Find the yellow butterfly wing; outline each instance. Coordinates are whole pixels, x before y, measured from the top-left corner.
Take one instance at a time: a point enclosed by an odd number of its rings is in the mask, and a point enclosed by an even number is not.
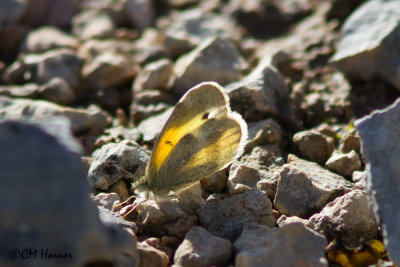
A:
[[[167,192],[176,190],[183,186],[192,183],[225,167],[229,164],[243,152],[243,145],[247,135],[247,125],[240,115],[230,110],[228,97],[222,88],[217,83],[206,82],[190,89],[180,100],[166,123],[155,144],[147,169],[147,182],[150,189],[154,192]]]

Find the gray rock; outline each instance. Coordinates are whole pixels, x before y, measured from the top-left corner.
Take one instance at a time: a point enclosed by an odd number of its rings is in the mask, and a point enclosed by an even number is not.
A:
[[[400,53],[397,48],[400,44],[399,34],[400,30],[400,7],[397,0],[377,0],[367,2],[356,10],[346,21],[343,27],[343,37],[338,46],[337,51],[332,59],[335,66],[348,76],[366,80],[370,80],[377,76],[392,84],[400,90],[400,67],[399,63],[400,57]]]
[[[43,61],[40,61],[38,65],[37,79],[39,83],[47,82],[56,77],[64,79],[71,87],[75,88],[79,88],[80,78],[80,70],[82,65],[82,61],[78,57],[74,51],[66,49],[60,49],[56,50],[52,50],[48,52],[43,54]]]
[[[164,46],[164,40],[165,38],[164,33],[159,30],[152,28],[146,28],[143,32],[140,38],[133,42],[135,48],[135,52],[134,56],[136,61],[142,66],[147,64],[153,61],[156,61],[163,58],[168,58],[169,56],[167,49]]]
[[[231,240],[235,240],[240,234],[245,224],[251,222],[255,222],[273,227],[275,224],[275,220],[272,215],[272,204],[266,195],[257,190],[252,190],[226,199],[211,201],[202,206],[199,213],[200,224],[213,234],[213,235]]]
[[[309,226],[318,232],[326,236],[330,240],[334,239],[350,249],[355,249],[363,245],[364,242],[368,242],[374,239],[378,238],[378,226],[374,218],[373,213],[369,205],[366,194],[359,190],[355,190],[337,198],[332,202],[325,206],[321,212],[312,216],[309,220]]]
[[[142,267],[153,266],[167,267],[170,260],[167,254],[164,252],[151,246],[145,242],[141,242],[137,244],[137,247],[140,259],[138,267]]]
[[[128,19],[137,29],[142,30],[152,25],[153,20],[155,15],[155,11],[153,5],[154,5],[152,0],[123,0],[123,10],[127,15]]]
[[[53,266],[78,266],[95,262],[104,261],[112,262],[123,256],[131,266],[136,266],[138,257],[135,244],[135,239],[128,236],[118,227],[109,225],[105,226],[100,223],[95,205],[89,199],[89,187],[84,177],[84,173],[79,154],[66,148],[54,137],[35,126],[25,123],[8,121],[0,124],[0,144],[3,153],[0,162],[0,181],[7,186],[0,189],[0,211],[1,217],[0,224],[0,236],[2,240],[9,240],[0,244],[0,265],[5,266],[12,266],[19,265],[31,247],[29,266],[42,266],[47,263]],[[61,258],[48,258],[55,254],[62,254]]]
[[[33,26],[31,27],[36,27],[44,25],[49,25],[58,27],[63,28],[68,28],[70,25],[72,17],[78,12],[81,6],[81,2],[78,0],[58,0],[54,2],[53,0],[36,0],[34,1],[26,1],[27,6],[23,16],[21,19],[23,24]]]
[[[91,85],[93,90],[98,89],[104,88],[108,88],[113,86],[117,86],[132,80],[135,75],[137,71],[137,66],[132,58],[126,57],[122,54],[112,52],[108,51],[104,51],[104,52],[96,56],[91,60],[86,60],[83,66],[82,71],[82,75]]]
[[[143,67],[143,71],[139,72],[135,80],[133,87],[134,93],[144,89],[164,89],[164,90],[169,88],[168,81],[172,76],[173,72],[173,64],[170,60],[166,59],[161,59],[150,63]]]
[[[228,188],[239,186],[237,189],[240,191],[243,185],[252,186],[252,183],[247,183],[254,179],[258,180],[256,186],[261,191],[267,195],[272,202],[275,196],[277,184],[281,167],[284,163],[282,156],[282,153],[278,145],[275,144],[271,145],[255,146],[249,153],[242,156],[239,162],[243,164],[248,168],[256,170],[257,175],[252,179],[247,176],[254,171],[249,173],[246,171],[238,173],[237,178],[235,174],[231,175],[229,181]],[[231,191],[231,188],[229,193],[233,194],[236,190]]]
[[[139,232],[139,230],[136,224],[123,219],[122,217],[108,209],[102,206],[98,206],[99,214],[99,218],[102,223],[102,224],[111,226],[112,227],[122,227],[122,228],[131,230],[134,234]]]
[[[366,179],[367,172],[365,171],[354,171],[352,175],[352,180],[354,183],[358,183],[359,182]]]
[[[118,126],[114,127],[105,129],[104,134],[103,136],[99,137],[96,141],[100,146],[106,143],[112,142],[116,143],[120,142],[125,139],[132,141],[138,142],[140,141],[142,137],[141,133],[136,129],[138,128],[128,128],[121,126]]]
[[[23,2],[18,0],[6,0],[1,2],[0,7],[0,24],[3,25],[6,23],[12,22],[16,22],[23,14],[26,9],[26,3]]]
[[[33,121],[48,120],[58,116],[63,116],[68,118],[71,122],[71,129],[76,134],[84,132],[91,132],[95,134],[100,132],[110,124],[111,120],[108,114],[94,106],[91,106],[87,109],[80,109],[60,106],[46,101],[36,100],[12,99],[5,97],[0,97],[0,121],[8,119],[21,119],[29,121]]]
[[[4,85],[0,86],[0,95],[15,98],[37,98],[39,94],[39,85],[32,83],[27,83],[29,84],[21,85]]]
[[[257,67],[246,76],[239,81],[231,83],[225,86],[226,89],[230,98],[232,109],[238,111],[246,119],[252,121],[264,120],[266,116],[286,119],[292,117],[292,111],[289,105],[289,91],[287,87],[283,76],[271,65],[269,63],[261,62]]]
[[[246,152],[249,154],[245,154],[241,157],[240,162],[252,165],[256,164],[257,165],[262,168],[269,168],[274,166],[272,165],[283,165],[282,152],[278,144],[273,144],[271,145],[260,145],[255,147],[250,151]]]
[[[220,266],[225,265],[229,262],[231,255],[231,251],[232,245],[229,240],[221,238],[215,237],[205,229],[199,226],[195,226],[186,235],[183,241],[176,251],[174,258],[174,266],[183,266],[181,267],[190,266],[206,267],[211,266]]]
[[[201,188],[207,192],[212,193],[221,193],[226,190],[228,178],[227,169],[223,169],[211,175],[200,180]]]
[[[192,44],[197,45],[203,41],[203,40],[212,36],[218,36],[234,40],[240,40],[240,34],[237,30],[234,21],[229,17],[222,14],[217,15],[200,8],[188,10],[178,13],[172,15],[172,21],[166,24],[165,31],[167,36],[180,39],[185,40]]]
[[[82,60],[78,57],[74,51],[64,48],[52,50],[42,54],[28,54],[20,58],[5,70],[5,79],[10,83],[21,83],[32,82],[41,84],[50,81],[52,78],[57,77],[64,79],[72,88],[79,88],[81,80],[80,76],[80,72],[82,64]]]
[[[261,179],[261,173],[255,168],[250,167],[252,166],[247,166],[238,162],[234,162],[231,166],[227,186],[228,184],[229,195],[241,194],[252,189],[257,188],[257,184]]]
[[[369,196],[371,200],[371,204],[380,224],[386,248],[391,259],[395,264],[400,265],[400,227],[400,213],[393,211],[397,210],[400,202],[400,177],[398,160],[400,153],[400,147],[398,141],[400,134],[400,100],[397,100],[394,104],[383,110],[374,112],[371,115],[356,121],[355,125],[359,132],[366,161],[367,178],[366,183]]]
[[[334,150],[334,140],[324,135],[317,131],[313,130],[306,130],[308,131],[303,131],[296,133],[293,137],[293,142],[300,155],[306,159],[317,162],[320,164],[324,164],[331,155]]]
[[[191,229],[197,225],[198,225],[198,220],[197,216],[193,215],[184,215],[179,218],[176,222],[171,223],[166,226],[166,229],[169,236],[171,236],[176,237],[180,239],[184,239],[185,236],[190,230]]]
[[[272,119],[268,119],[253,123],[249,123],[248,126],[249,130],[247,143],[245,149],[246,151],[250,151],[256,146],[266,144],[280,144],[282,140],[282,130],[279,124]]]
[[[354,185],[354,189],[358,189],[364,191],[366,190],[365,184],[367,173],[366,171],[354,171],[352,175],[352,180],[355,184]]]
[[[82,69],[82,76],[86,78],[88,82],[89,89],[104,89],[131,81],[137,70],[137,65],[134,58],[135,53],[134,52],[135,48],[132,42],[120,40],[88,40],[79,47],[78,54],[80,58],[84,59],[84,63]]]
[[[182,55],[186,53],[187,53],[194,48],[194,46],[188,38],[184,35],[179,35],[179,33],[173,32],[166,32],[163,39],[163,46],[166,50],[168,54],[171,58],[177,58]]]
[[[299,159],[289,154],[288,163],[283,166],[280,173],[274,204],[277,210],[283,214],[290,216],[294,215],[302,218],[306,218],[320,210],[329,202],[339,196],[349,192],[352,188],[352,184],[340,176],[320,167],[318,164]]]
[[[277,224],[279,228],[280,228],[285,225],[295,223],[301,223],[307,226],[308,226],[309,221],[298,217],[296,216],[291,216],[287,217],[286,215],[281,215],[277,221]]]
[[[168,255],[168,256],[170,260],[173,256],[173,252],[171,248],[164,244],[164,243],[162,240],[162,238],[151,237],[146,239],[141,243],[146,243],[146,244],[163,252]]]
[[[28,123],[34,124],[51,135],[57,137],[57,140],[68,149],[77,153],[81,154],[83,153],[83,149],[78,139],[73,136],[71,122],[67,117],[57,116],[50,119],[40,120],[42,119],[33,120]],[[18,121],[23,121],[22,119]]]
[[[167,235],[179,238],[183,238],[190,228],[197,224],[197,217],[192,215],[204,204],[201,188],[199,183],[196,183],[191,186],[185,188],[177,192],[173,192],[174,195],[167,198],[154,197],[152,193],[146,191],[142,192],[138,190],[134,191],[141,197],[136,199],[133,205],[136,206],[137,216],[136,220],[138,220],[144,233],[160,236]]]
[[[104,38],[111,37],[115,31],[116,26],[111,16],[107,12],[103,12],[96,9],[89,9],[83,12],[82,12],[75,16],[72,22],[73,27],[72,32],[82,40],[85,40],[95,38]]]
[[[234,265],[238,267],[263,266],[329,266],[325,257],[325,248],[327,244],[326,239],[321,235],[300,223],[293,223],[282,226],[280,229],[272,229],[266,226],[262,225],[253,224],[245,226],[241,235],[234,243],[234,247],[237,253]]]
[[[135,46],[131,41],[115,39],[107,39],[103,40],[95,39],[85,41],[79,48],[78,53],[79,57],[85,59],[85,62],[93,61],[95,57],[107,51],[107,52],[120,54],[128,58],[133,61],[133,54],[135,50]]]
[[[201,82],[208,81],[214,81],[223,85],[239,79],[245,66],[245,62],[231,41],[218,37],[211,37],[202,42],[191,52],[180,57],[175,63],[174,72],[176,76],[175,80],[172,86],[172,90],[178,95],[182,95],[193,86]]]
[[[140,105],[148,106],[150,105],[157,106],[161,103],[166,104],[173,104],[177,102],[177,99],[171,94],[158,90],[152,90],[148,89],[148,90],[135,91],[133,92],[134,96],[134,100],[135,104]]]
[[[93,202],[97,205],[97,206],[102,207],[108,210],[112,210],[112,209],[115,205],[119,204],[120,200],[120,199],[117,193],[101,193],[91,197]]]
[[[88,174],[89,183],[92,188],[107,190],[112,185],[121,179],[128,180],[133,182],[141,177],[145,175],[145,170],[149,157],[145,151],[136,143],[128,140],[125,140],[119,143],[113,143],[107,144],[94,152],[93,155],[95,158],[90,167]]]
[[[31,53],[38,53],[53,49],[60,48],[68,48],[75,49],[79,46],[79,41],[74,37],[61,31],[57,28],[48,26],[43,27],[39,28],[30,32],[29,33],[26,38],[22,44],[22,50]]]
[[[57,77],[55,77],[46,83],[42,85],[39,89],[40,96],[46,100],[62,105],[67,105],[73,103],[75,100],[75,93],[69,85],[64,79]]]
[[[269,169],[261,168],[256,165],[251,166],[237,162],[234,162],[231,167],[227,184],[229,193],[231,196],[242,193],[248,191],[252,189],[258,189],[267,195],[272,201],[275,196],[279,172],[273,169],[274,168]]]
[[[121,180],[118,181],[110,187],[109,191],[117,193],[121,200],[122,201],[124,201],[128,199],[131,195],[129,192],[128,187],[125,181]]]
[[[353,149],[351,152],[347,153],[343,153],[336,151],[330,157],[325,164],[325,165],[328,169],[341,175],[347,177],[351,177],[352,173],[356,170],[360,170],[361,166],[361,162],[357,154]]]
[[[148,142],[155,141],[155,140],[161,131],[171,114],[174,108],[170,108],[160,114],[156,115],[144,120],[137,126],[138,130],[142,133],[143,137],[143,141]]]
[[[168,112],[168,109],[171,108],[171,105],[163,102],[160,102],[156,104],[145,105],[137,104],[135,103],[131,105],[131,117],[134,123],[138,123],[147,119],[151,120],[151,117],[156,116],[154,117],[162,116],[166,112]],[[144,130],[142,131],[148,131],[147,127],[151,127],[151,125],[146,123],[145,122],[146,128],[147,130],[142,129]],[[146,134],[150,134],[149,138],[153,138],[153,134],[149,132]],[[136,96],[142,95],[140,97],[144,95],[140,93]],[[162,129],[157,129],[160,130]]]
[[[357,136],[353,134],[349,134],[344,137],[342,142],[340,145],[339,150],[344,153],[347,153],[353,150],[358,153],[359,153],[360,149],[360,138]]]

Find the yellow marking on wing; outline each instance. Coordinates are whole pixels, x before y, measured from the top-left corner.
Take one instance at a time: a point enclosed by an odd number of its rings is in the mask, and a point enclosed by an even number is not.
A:
[[[188,133],[193,131],[203,124],[206,121],[201,119],[204,114],[200,114],[187,121],[182,122],[182,123],[171,121],[171,126],[166,126],[168,127],[163,134],[160,139],[153,153],[154,153],[153,163],[154,165],[155,171],[158,171],[160,167],[168,156],[172,150],[182,137]]]
[[[220,138],[214,141],[207,144],[200,150],[194,155],[189,160],[182,169],[182,173],[183,172],[208,163],[212,161],[218,164],[219,168],[221,168],[226,164],[233,160],[236,156],[236,153],[240,144],[241,132],[239,127],[236,128],[230,128],[224,131]]]

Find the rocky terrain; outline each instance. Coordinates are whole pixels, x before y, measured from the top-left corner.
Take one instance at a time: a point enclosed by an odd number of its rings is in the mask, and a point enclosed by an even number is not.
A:
[[[0,5],[0,222],[0,266],[199,266],[400,266],[400,142],[400,6],[397,0],[111,0],[1,0]],[[231,109],[241,114],[248,126],[249,133],[243,155],[228,167],[179,192],[179,197],[163,201],[137,199],[134,183],[144,176],[154,142],[179,99],[190,88],[204,81],[214,81],[223,86],[230,99]]]

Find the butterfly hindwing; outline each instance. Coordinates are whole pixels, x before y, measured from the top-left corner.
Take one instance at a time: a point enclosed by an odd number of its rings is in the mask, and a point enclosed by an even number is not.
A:
[[[151,190],[174,190],[183,185],[192,183],[221,169],[234,160],[243,150],[243,142],[247,135],[247,126],[239,114],[230,111],[229,99],[220,86],[215,83],[208,82],[199,85],[189,90],[178,103],[163,129],[155,145],[147,170],[147,182]]]

